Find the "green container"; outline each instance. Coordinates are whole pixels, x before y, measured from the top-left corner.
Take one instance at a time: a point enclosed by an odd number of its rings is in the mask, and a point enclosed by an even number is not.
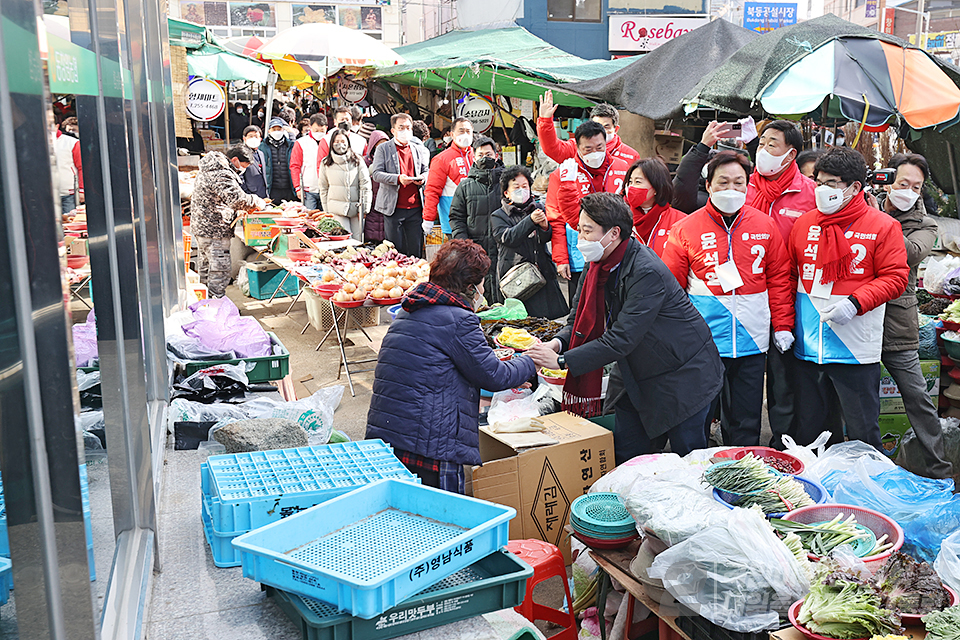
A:
[[[602,427],[610,431],[614,431],[615,423],[615,414],[609,414],[592,418],[588,418],[589,421]]]
[[[437,627],[484,614],[520,605],[525,598],[527,580],[533,575],[533,569],[507,551],[501,550],[494,553],[427,589],[378,616],[368,620],[340,612],[333,606],[265,585],[267,593],[301,630],[304,640],[384,640]]]
[[[254,368],[246,373],[250,383],[259,383],[282,379],[289,374],[289,352],[283,345],[275,334],[271,332],[267,332],[272,345],[279,348],[280,355],[275,355],[247,358],[241,361],[254,364]],[[192,361],[184,364],[185,376],[188,377],[201,370],[211,366],[222,364],[238,364],[241,359],[219,361]]]
[[[944,338],[943,343],[948,356],[956,361],[960,359],[960,342],[955,341]]]

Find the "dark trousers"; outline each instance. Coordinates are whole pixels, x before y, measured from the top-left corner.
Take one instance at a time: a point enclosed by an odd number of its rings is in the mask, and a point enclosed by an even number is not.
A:
[[[576,295],[582,271],[571,271],[571,277],[567,284],[568,288],[568,302],[571,306]]]
[[[846,425],[849,440],[860,440],[882,451],[879,423],[880,405],[879,393],[880,381],[880,364],[830,364],[822,365],[798,359],[796,370],[796,387],[798,426],[797,443],[802,446],[810,445],[822,431],[829,430],[835,435],[832,441],[842,441],[843,435],[837,431],[830,416],[831,392],[835,391],[839,401],[843,421]]]
[[[763,382],[766,359],[765,353],[735,358],[722,358],[725,369],[722,389],[719,396],[721,427],[724,446],[758,446],[760,442],[761,419],[763,399]]]
[[[637,456],[662,451],[669,439],[672,452],[682,456],[694,450],[706,448],[707,442],[702,425],[712,405],[708,404],[695,414],[670,429],[665,434],[652,438],[648,436],[638,412],[632,403],[628,394],[624,394],[615,406],[615,422],[614,439],[616,464],[619,465]]]
[[[280,188],[275,186],[270,191],[269,196],[273,203],[279,204],[283,201],[296,202],[300,200],[296,195],[292,188]]]
[[[392,215],[384,216],[384,230],[386,240],[392,242],[400,253],[419,258],[423,255],[422,207],[407,209],[395,209]]]
[[[791,348],[785,353],[780,353],[773,341],[773,333],[771,329],[771,338],[766,363],[766,394],[768,418],[773,436],[769,446],[783,450],[781,437],[788,434],[796,440],[797,434],[797,418],[795,404],[795,372],[797,359]]]

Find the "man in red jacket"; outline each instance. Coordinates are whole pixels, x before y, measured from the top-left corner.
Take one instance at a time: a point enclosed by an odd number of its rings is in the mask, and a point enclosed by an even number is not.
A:
[[[450,146],[431,160],[428,180],[424,189],[423,230],[425,235],[429,234],[435,222],[439,218],[443,233],[448,235],[452,233],[449,218],[450,207],[455,191],[461,180],[468,176],[474,162],[472,122],[464,117],[459,117],[453,121],[452,129],[453,139]]]
[[[552,256],[559,275],[568,280],[569,299],[573,300],[584,265],[583,257],[576,249],[577,237],[576,228],[579,223],[580,201],[585,194],[602,192],[617,193],[621,189],[628,166],[622,159],[613,157],[608,153],[604,129],[598,122],[588,121],[581,124],[575,131],[576,149],[574,156],[564,160],[549,178],[546,204],[547,214],[552,230]]]
[[[558,163],[577,155],[577,144],[575,140],[559,141],[553,121],[553,117],[557,107],[553,102],[552,91],[548,90],[544,94],[540,103],[537,133],[541,147],[546,155]],[[600,104],[591,109],[590,120],[599,123],[604,129],[607,152],[613,157],[623,159],[628,166],[640,158],[639,153],[621,141],[619,134],[619,112],[609,104]]]
[[[793,122],[778,120],[768,124],[761,132],[756,159],[756,167],[750,178],[747,194],[747,204],[769,215],[777,225],[784,240],[788,238],[794,223],[799,216],[815,208],[814,182],[800,172],[796,160],[803,147],[802,134]],[[781,353],[771,347],[767,361],[767,412],[773,435],[771,446],[783,449],[782,436],[788,434],[796,438],[797,421],[795,389],[795,358],[789,353]],[[835,422],[838,418],[837,403],[833,401],[831,414]]]
[[[809,445],[824,428],[830,393],[838,394],[848,438],[863,441],[882,451],[879,426],[880,363],[886,302],[898,298],[906,289],[909,272],[903,234],[898,221],[869,205],[864,196],[867,168],[862,156],[852,149],[837,146],[823,155],[816,164],[816,209],[801,216],[794,225],[788,243],[796,301],[796,342],[794,349],[797,361],[796,385],[799,445]],[[834,441],[842,441],[842,433],[834,432]]]

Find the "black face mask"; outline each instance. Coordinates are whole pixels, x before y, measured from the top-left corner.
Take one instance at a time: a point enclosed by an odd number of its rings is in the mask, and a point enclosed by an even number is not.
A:
[[[491,170],[496,166],[497,162],[494,158],[485,156],[476,160],[475,164],[482,170]]]

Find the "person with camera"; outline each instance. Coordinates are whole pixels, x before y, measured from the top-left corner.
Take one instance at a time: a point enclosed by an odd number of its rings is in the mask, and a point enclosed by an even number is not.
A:
[[[902,295],[907,288],[909,271],[902,229],[894,218],[870,206],[864,196],[868,169],[862,156],[850,148],[832,147],[816,163],[816,209],[803,214],[795,223],[787,244],[792,264],[792,291],[796,291],[796,392],[798,424],[798,445],[810,445],[827,425],[830,394],[835,389],[849,438],[863,441],[882,451],[879,424],[880,361],[886,304]],[[833,442],[842,441],[843,435],[834,430]]]
[[[672,451],[681,456],[708,445],[703,426],[712,401],[722,386],[723,365],[707,324],[669,270],[651,249],[632,238],[633,221],[629,207],[620,196],[610,193],[590,193],[580,201],[578,246],[588,265],[581,280],[564,327],[555,339],[526,351],[538,366],[568,370],[563,392],[562,408],[585,417],[599,415],[604,404],[616,408],[614,443],[617,465],[639,455],[661,451],[669,439]],[[614,362],[605,404],[601,398],[603,367]]]
[[[895,170],[893,182],[876,193],[880,208],[900,225],[905,241],[909,269],[908,284],[902,295],[887,304],[884,322],[881,361],[897,385],[903,400],[904,410],[916,436],[919,451],[924,461],[923,469],[911,469],[914,473],[933,478],[950,478],[953,474],[952,463],[946,458],[942,433],[936,408],[928,393],[919,358],[919,328],[916,291],[918,265],[931,251],[937,236],[937,223],[926,214],[921,195],[924,183],[929,175],[928,165],[923,155],[900,155],[891,161],[891,168]]]

